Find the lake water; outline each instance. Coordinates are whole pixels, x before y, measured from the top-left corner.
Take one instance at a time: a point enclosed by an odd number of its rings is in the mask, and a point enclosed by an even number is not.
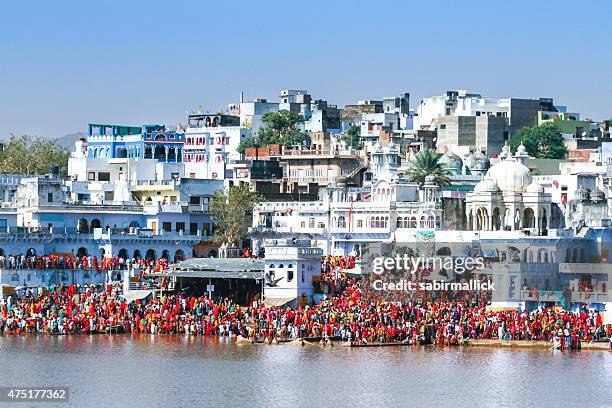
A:
[[[478,348],[437,350],[421,347],[346,348],[341,347],[240,345],[216,338],[164,336],[92,336],[0,337],[0,386],[70,386],[69,403],[7,404],[1,406],[86,407],[187,407],[193,406],[236,407],[361,407],[429,406],[444,407],[612,407],[612,352],[564,352]]]

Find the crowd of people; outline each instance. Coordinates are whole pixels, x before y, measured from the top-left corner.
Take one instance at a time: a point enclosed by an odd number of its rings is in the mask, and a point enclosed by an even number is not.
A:
[[[604,327],[601,313],[586,310],[576,313],[550,308],[540,309],[530,312],[509,310],[489,311],[484,306],[470,306],[463,302],[433,302],[369,301],[363,298],[359,284],[353,282],[339,295],[327,298],[317,305],[286,308],[267,306],[260,302],[244,307],[226,298],[216,301],[204,296],[194,297],[181,293],[166,297],[128,303],[121,298],[122,289],[120,284],[83,288],[60,286],[51,293],[36,297],[24,297],[4,304],[0,316],[0,334],[23,334],[140,333],[221,336],[226,335],[239,336],[256,341],[281,341],[302,338],[338,339],[360,345],[382,342],[401,342],[415,344],[458,345],[473,339],[528,340],[545,340],[560,348],[579,348],[582,341],[602,340],[612,335],[612,326]]]
[[[301,338],[336,339],[360,345],[382,342],[399,342],[415,344],[457,345],[473,339],[526,340],[539,340],[551,342],[555,348],[578,349],[583,341],[596,341],[612,337],[612,325],[605,326],[600,312],[585,309],[578,313],[552,307],[538,309],[531,312],[512,310],[487,310],[485,301],[401,299],[370,297],[363,281],[351,277],[346,273],[355,267],[355,259],[351,257],[323,257],[321,264],[321,283],[327,295],[319,304],[287,308],[268,306],[261,302],[242,306],[228,298],[214,300],[205,296],[190,296],[184,291],[169,296],[128,303],[122,296],[122,288],[120,283],[86,287],[58,286],[51,292],[4,301],[0,315],[0,333],[13,334],[147,333],[151,334],[222,335],[238,335],[253,341],[284,341]],[[132,265],[144,279],[149,272],[167,269],[167,260],[161,259],[156,261],[132,260]],[[74,262],[69,258],[40,257],[27,262]],[[122,260],[109,259],[101,268],[121,268]]]

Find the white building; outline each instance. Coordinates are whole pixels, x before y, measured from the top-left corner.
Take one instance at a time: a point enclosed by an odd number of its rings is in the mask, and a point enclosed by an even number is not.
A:
[[[267,239],[262,243],[265,249],[264,302],[273,305],[288,305],[295,308],[298,304],[308,304],[313,302],[315,277],[320,277],[321,267],[321,258],[323,251],[319,248],[311,246],[311,240],[279,239]]]
[[[450,91],[443,95],[424,98],[416,108],[416,115],[414,118],[414,128],[419,129],[434,130],[437,126],[437,119],[443,116],[494,116],[509,117],[510,109],[510,98],[502,99],[486,98],[479,94],[468,93],[465,89],[457,91]]]
[[[251,129],[240,126],[240,117],[222,114],[198,114],[189,116],[189,125],[185,131],[185,143],[183,151],[183,160],[185,167],[184,173],[186,178],[211,179],[226,179],[226,170],[231,170],[231,162],[240,160],[240,155],[237,150],[242,140],[252,134]]]

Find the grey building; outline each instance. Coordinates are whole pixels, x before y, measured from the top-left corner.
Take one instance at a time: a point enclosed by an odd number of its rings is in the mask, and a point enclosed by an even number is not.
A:
[[[437,147],[440,148],[445,146],[452,147],[464,147],[470,150],[486,151],[487,155],[494,155],[500,152],[502,146],[509,136],[509,126],[507,118],[495,116],[443,116],[438,119],[438,132]]]

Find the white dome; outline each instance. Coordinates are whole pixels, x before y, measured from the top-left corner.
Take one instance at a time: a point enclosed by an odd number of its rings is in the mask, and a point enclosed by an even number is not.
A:
[[[489,169],[486,176],[495,180],[500,189],[504,192],[513,192],[520,193],[524,192],[527,186],[531,184],[532,178],[530,170],[525,166],[517,161],[513,158],[509,158],[496,164]]]
[[[528,153],[526,147],[525,147],[522,142],[518,147],[517,150],[517,155],[528,155]]]
[[[534,183],[529,184],[526,189],[526,192],[531,193],[543,193],[544,191],[544,187],[539,184],[534,182]]]
[[[476,184],[474,191],[475,193],[494,192],[499,192],[500,190],[495,180],[494,180],[490,178],[485,178]]]

